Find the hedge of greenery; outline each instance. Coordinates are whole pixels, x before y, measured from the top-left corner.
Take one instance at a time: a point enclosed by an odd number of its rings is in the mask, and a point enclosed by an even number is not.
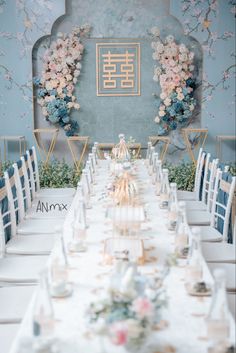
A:
[[[55,160],[46,166],[40,163],[39,167],[40,179],[40,183],[41,187],[55,188],[72,187],[76,187],[78,181],[79,181],[81,172],[76,170],[75,167],[69,165],[64,161],[60,162],[60,161]],[[169,169],[169,178],[170,182],[177,182],[178,189],[191,191],[193,190],[195,173],[195,168],[194,164],[190,163],[183,163],[176,166],[166,162],[163,166]],[[0,169],[0,176],[2,176],[5,169],[12,165],[12,162],[8,161],[4,163]],[[236,175],[236,164],[230,166],[230,171],[232,175]]]

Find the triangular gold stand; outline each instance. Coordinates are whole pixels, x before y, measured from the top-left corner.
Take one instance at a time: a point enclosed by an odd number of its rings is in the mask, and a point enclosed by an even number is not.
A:
[[[200,148],[204,146],[208,133],[208,129],[202,128],[186,128],[182,129],[183,138],[186,145],[187,151],[191,159],[196,166],[197,161],[195,155],[196,154],[198,154]],[[190,136],[191,134],[195,134],[194,138],[196,141],[196,143],[191,143]]]
[[[163,162],[166,156],[170,142],[170,138],[165,136],[149,136],[149,140],[152,144],[152,146],[154,146],[160,142],[164,143],[160,151],[159,159]]]
[[[132,152],[130,153],[136,152],[133,155],[134,158],[139,158],[140,156],[141,147],[141,143],[129,143],[127,144],[129,149]]]
[[[112,150],[115,146],[115,143],[98,143],[98,154],[100,159],[105,159],[104,153],[107,151],[109,151],[110,154]]]
[[[72,157],[74,163],[77,171],[80,172],[80,167],[82,162],[88,145],[89,137],[90,136],[70,136],[72,137],[68,137],[67,141]],[[83,143],[83,147],[79,159],[77,158],[78,154],[75,150],[75,142]]]
[[[59,129],[54,129],[41,128],[37,129],[34,129],[33,132],[36,142],[41,158],[45,165],[47,165],[54,150],[58,135],[59,131]],[[49,147],[47,148],[42,136],[49,135],[50,140]]]

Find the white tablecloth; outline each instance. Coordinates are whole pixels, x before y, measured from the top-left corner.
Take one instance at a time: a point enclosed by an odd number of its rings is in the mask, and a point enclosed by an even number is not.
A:
[[[55,334],[62,341],[61,352],[66,353],[104,353],[101,349],[98,337],[89,334],[85,312],[86,308],[90,302],[99,298],[103,293],[104,288],[108,280],[108,275],[113,267],[102,264],[103,240],[112,235],[111,227],[105,219],[105,202],[100,198],[108,179],[108,168],[105,160],[100,168],[95,187],[95,195],[92,199],[92,209],[87,211],[88,222],[90,226],[87,232],[88,251],[69,257],[70,268],[69,273],[70,280],[73,284],[73,295],[64,299],[53,299],[53,305],[56,319],[55,328]],[[141,353],[170,352],[173,346],[178,353],[207,353],[206,327],[204,317],[209,309],[210,297],[199,298],[187,295],[184,282],[185,272],[183,260],[181,265],[172,267],[165,281],[168,298],[168,307],[162,309],[162,319],[166,324],[166,328],[155,332],[151,335],[146,349]],[[136,161],[138,178],[141,182],[142,188],[142,197],[146,205],[149,221],[143,225],[141,235],[145,245],[147,258],[151,261],[139,268],[141,272],[151,275],[163,262],[168,253],[173,253],[174,235],[168,233],[165,225],[166,219],[166,211],[160,209],[152,186],[143,161]],[[20,344],[32,331],[32,308],[34,299],[33,297],[16,338],[12,345],[10,353],[25,353],[18,348]],[[65,223],[65,238],[66,242],[70,241],[72,233],[71,226],[74,213],[73,209],[77,206],[75,198],[67,215]],[[122,349],[118,347],[109,347],[106,353],[124,353]],[[213,281],[206,265],[204,270],[207,281]]]

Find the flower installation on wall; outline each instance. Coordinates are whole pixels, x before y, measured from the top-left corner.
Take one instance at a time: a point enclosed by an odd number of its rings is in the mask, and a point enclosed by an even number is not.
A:
[[[74,136],[78,131],[79,126],[77,122],[70,117],[71,109],[79,110],[80,106],[73,94],[82,66],[81,63],[84,47],[81,42],[81,38],[89,34],[90,30],[90,26],[88,25],[74,28],[69,35],[58,33],[58,37],[56,41],[54,41],[46,51],[43,58],[44,62],[41,78],[37,77],[34,78],[34,83],[37,88],[37,102],[42,108],[42,112],[46,120],[64,129],[67,136]]]
[[[196,105],[196,100],[194,97],[194,90],[196,86],[196,80],[194,77],[194,53],[187,48],[185,44],[177,44],[173,36],[169,34],[164,41],[160,37],[160,31],[155,27],[151,31],[153,37],[152,48],[154,50],[153,57],[160,65],[155,67],[153,80],[160,83],[161,90],[160,97],[160,103],[158,109],[158,114],[155,119],[155,121],[159,126],[159,135],[166,135],[172,130],[176,130],[177,128],[186,126],[191,122],[191,118]]]

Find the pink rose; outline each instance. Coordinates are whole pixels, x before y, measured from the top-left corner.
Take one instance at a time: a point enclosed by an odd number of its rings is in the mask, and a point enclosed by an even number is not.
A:
[[[70,92],[72,92],[74,88],[75,87],[71,84],[70,83],[67,87],[67,90]]]
[[[115,345],[124,345],[127,343],[128,335],[128,331],[126,326],[124,322],[116,322],[118,323],[114,323],[110,328],[111,338],[112,343]]]
[[[136,312],[138,316],[142,318],[144,317],[151,316],[153,309],[152,303],[146,298],[138,298],[134,301],[133,306],[133,310]]]
[[[173,80],[176,86],[177,85],[178,85],[180,80],[180,76],[179,75],[175,75],[173,78]]]
[[[56,70],[56,66],[55,63],[51,62],[49,64],[49,68],[54,71]]]

